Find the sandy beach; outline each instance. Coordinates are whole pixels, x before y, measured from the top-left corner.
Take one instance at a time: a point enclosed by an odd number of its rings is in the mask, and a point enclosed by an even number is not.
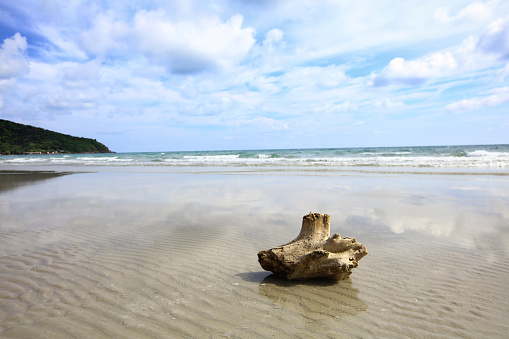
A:
[[[186,170],[150,171],[134,168],[114,172],[95,169],[91,172],[3,170],[0,175],[0,338],[105,338],[110,337],[149,338],[187,337],[200,338],[250,338],[257,337],[300,338],[404,337],[417,338],[500,338],[508,336],[509,326],[506,320],[509,306],[509,175],[415,174],[349,171],[224,171]],[[281,280],[262,270],[257,261],[257,252],[289,242],[299,233],[302,217],[310,211],[331,214],[331,232],[354,237],[368,248],[369,255],[362,259],[349,280],[335,282],[327,281],[289,282]]]

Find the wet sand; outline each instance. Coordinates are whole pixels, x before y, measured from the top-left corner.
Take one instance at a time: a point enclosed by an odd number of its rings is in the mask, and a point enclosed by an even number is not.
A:
[[[509,176],[490,176],[363,173],[278,172],[170,173],[144,172],[138,169],[119,172],[67,173],[0,171],[0,338],[128,337],[133,338],[201,337],[220,338],[286,337],[294,338],[410,337],[414,338],[479,337],[501,338],[507,336],[509,325],[506,320],[509,305]],[[256,252],[291,241],[300,232],[301,217],[311,211],[331,214],[331,233],[355,237],[367,247],[369,255],[362,259],[349,280],[334,282],[327,281],[289,282],[277,279],[260,268]]]

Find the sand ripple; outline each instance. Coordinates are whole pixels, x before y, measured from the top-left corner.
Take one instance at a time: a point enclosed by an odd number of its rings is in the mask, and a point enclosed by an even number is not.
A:
[[[273,335],[280,337],[302,337],[399,336],[418,337],[441,336],[474,337],[478,335],[497,337],[508,327],[504,323],[508,302],[499,294],[509,274],[507,262],[498,262],[491,266],[478,265],[476,258],[467,252],[441,258],[441,254],[422,255],[418,248],[404,249],[409,257],[399,259],[400,270],[387,275],[382,270],[392,270],[393,263],[381,259],[393,256],[388,249],[372,245],[369,256],[351,280],[334,283],[324,281],[302,282],[285,282],[260,271],[254,259],[262,239],[245,237],[238,228],[222,229],[219,236],[210,228],[197,225],[188,229],[162,227],[145,230],[118,230],[119,236],[113,242],[110,235],[100,227],[79,228],[65,246],[34,250],[0,257],[0,329],[2,337],[204,337],[262,337]],[[483,287],[486,278],[491,279],[491,290]],[[36,236],[28,232],[19,232],[19,237]]]
[[[36,203],[16,206],[14,202],[5,205],[0,233],[0,338],[112,338],[163,338],[174,337],[197,338],[267,338],[322,338],[383,337],[436,338],[448,337],[477,338],[503,338],[509,331],[509,325],[506,320],[509,303],[509,293],[506,287],[509,276],[509,259],[502,247],[492,246],[467,248],[455,245],[440,238],[409,232],[398,235],[371,220],[350,218],[338,226],[344,228],[366,245],[370,254],[363,259],[350,280],[333,283],[325,281],[297,282],[282,281],[261,270],[256,260],[257,251],[289,241],[299,232],[293,214],[279,210],[258,214],[256,192],[243,202],[229,189],[220,192],[222,183],[206,189],[211,195],[204,198],[145,203],[119,197],[109,200],[80,196],[64,199],[56,198],[43,208]],[[221,199],[222,209],[211,203],[217,194]],[[7,207],[14,212],[32,209],[31,213],[7,213]]]

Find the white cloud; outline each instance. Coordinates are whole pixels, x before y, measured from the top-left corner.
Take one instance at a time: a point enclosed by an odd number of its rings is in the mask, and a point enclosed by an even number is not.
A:
[[[501,62],[507,62],[509,58],[509,16],[495,20],[479,34],[467,36],[460,45],[453,46],[447,51],[434,53],[426,57],[413,60],[407,60],[399,57],[392,60],[380,73],[373,76],[373,86],[385,86],[395,84],[415,86],[424,84],[433,80],[456,75],[464,75],[470,72],[478,72],[493,67],[500,67]],[[499,80],[504,78],[505,70],[497,71]],[[474,5],[467,13],[473,13],[478,3]],[[460,17],[466,17],[465,13]]]
[[[161,13],[150,12],[141,12],[136,15],[134,22],[134,28],[137,35],[140,48],[144,53],[162,62],[168,62],[172,70],[178,73],[190,73],[217,66],[226,67],[233,66],[242,60],[253,45],[255,41],[253,37],[254,32],[253,28],[242,28],[243,17],[239,15],[232,16],[227,22],[222,22],[216,17],[205,19],[199,22],[186,22],[175,24],[165,21]],[[159,32],[158,36],[154,36],[154,32]]]
[[[97,14],[92,23],[92,28],[82,33],[79,40],[83,49],[91,55],[97,56],[101,56],[111,52],[116,53],[124,53],[128,51],[127,39],[131,33],[131,29],[127,22],[117,21],[115,20],[113,11],[107,11],[109,12]]]
[[[485,30],[479,39],[477,46],[479,50],[485,53],[492,54],[496,55],[502,59],[509,59],[509,17],[504,18],[500,18],[491,23],[489,27]]]
[[[17,78],[25,75],[29,73],[29,63],[25,56],[25,52],[28,45],[25,37],[22,37],[20,33],[17,33],[10,38],[5,39],[0,47],[0,110],[5,109],[6,103],[4,97],[5,95],[8,100],[12,100],[13,95],[6,96],[7,93],[11,94],[14,90],[16,84]]]
[[[267,65],[265,66],[278,64],[281,55],[280,50],[286,46],[285,42],[283,40],[284,32],[279,29],[275,28],[270,30],[265,34],[265,38],[261,45],[264,48],[258,49],[255,53],[263,58],[262,64]]]
[[[427,44],[431,45],[437,42],[454,44],[492,18],[499,8],[506,5],[490,1],[468,6],[454,15],[461,18],[460,24],[445,27],[432,18],[438,5],[444,5],[441,1],[385,1],[367,0],[362,2],[348,1],[312,1],[281,2],[274,15],[267,17],[267,25],[276,26],[284,31],[285,44],[292,53],[290,61],[298,64],[314,59],[329,58],[356,51],[383,51],[404,46],[410,46],[415,49]],[[457,5],[466,1],[455,1]]]
[[[69,111],[73,110],[90,109],[97,107],[99,97],[93,94],[89,91],[85,92],[81,91],[67,91],[46,99],[46,107],[53,110],[64,110]]]
[[[60,77],[63,85],[68,88],[87,88],[94,87],[100,82],[101,78],[101,61],[95,59],[85,63],[80,63],[64,64],[60,72]]]
[[[266,35],[263,44],[266,45],[270,45],[275,44],[281,41],[283,37],[284,34],[283,33],[280,29],[271,29]]]
[[[505,79],[509,74],[509,63],[507,63],[504,68],[503,68],[498,71],[497,70],[496,77],[497,81],[501,82],[505,81]]]
[[[496,106],[505,103],[509,101],[509,87],[505,86],[507,87],[497,88],[492,90],[488,92],[488,94],[492,93],[493,94],[484,97],[480,97],[468,99],[464,99],[450,104],[446,106],[446,109],[450,111],[464,111],[473,110]]]
[[[380,108],[389,108],[389,109],[393,108],[397,108],[405,106],[405,104],[404,103],[399,101],[393,102],[391,99],[387,98],[384,100],[379,100],[374,103],[375,107]]]
[[[71,58],[77,60],[86,60],[87,56],[75,41],[75,37],[60,31],[58,27],[50,26],[52,25],[41,24],[38,28],[38,34],[42,34],[52,45],[47,45],[47,50],[39,50],[39,53],[43,54],[49,59],[58,59],[63,58],[67,59]]]
[[[10,38],[5,39],[0,47],[0,79],[4,79],[15,78],[27,74],[29,71],[29,65],[24,54],[28,45],[25,37],[22,37],[20,33],[17,33]]]
[[[458,64],[453,55],[449,52],[437,53],[423,59],[407,61],[402,58],[395,58],[385,67],[381,73],[374,78],[374,86],[383,86],[391,84],[420,85],[430,79],[437,78],[449,75],[457,68]]]
[[[290,70],[281,77],[281,85],[287,87],[297,87],[301,86],[306,88],[313,87],[323,88],[322,89],[335,87],[346,80],[347,77],[341,67],[334,65],[330,65],[325,67],[297,67]]]
[[[249,85],[255,88],[259,91],[263,92],[267,94],[274,94],[280,91],[282,89],[276,83],[279,81],[279,77],[272,76],[268,76],[260,75],[261,76],[256,76],[249,81]]]
[[[235,15],[223,22],[216,16],[201,17],[193,21],[172,21],[164,10],[150,11],[141,10],[136,13],[131,23],[115,20],[112,11],[97,17],[92,28],[82,34],[81,38],[83,46],[90,54],[95,55],[134,53],[138,53],[166,66],[175,73],[193,73],[217,67],[232,67],[239,63],[246,55],[255,43],[253,36],[254,32],[253,28],[242,28],[243,16]]]
[[[57,64],[57,65],[31,60],[30,63],[30,73],[26,77],[28,81],[32,83],[36,83],[47,82],[53,80],[57,75],[60,69],[61,65]]]
[[[344,101],[346,102],[336,103],[326,103],[318,107],[314,108],[314,111],[318,113],[338,113],[351,111],[357,109],[357,105],[348,101]]]
[[[493,15],[493,11],[496,6],[499,2],[499,0],[493,0],[484,2],[476,1],[470,4],[463,8],[455,15],[449,15],[450,9],[449,7],[441,7],[435,10],[434,17],[438,22],[447,23],[458,21],[483,20],[491,18]]]

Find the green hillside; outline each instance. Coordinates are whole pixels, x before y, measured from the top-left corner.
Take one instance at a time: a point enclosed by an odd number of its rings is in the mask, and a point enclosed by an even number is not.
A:
[[[44,153],[113,153],[104,145],[93,139],[79,137],[75,137],[31,126],[0,119],[0,154],[7,155],[11,154]]]

